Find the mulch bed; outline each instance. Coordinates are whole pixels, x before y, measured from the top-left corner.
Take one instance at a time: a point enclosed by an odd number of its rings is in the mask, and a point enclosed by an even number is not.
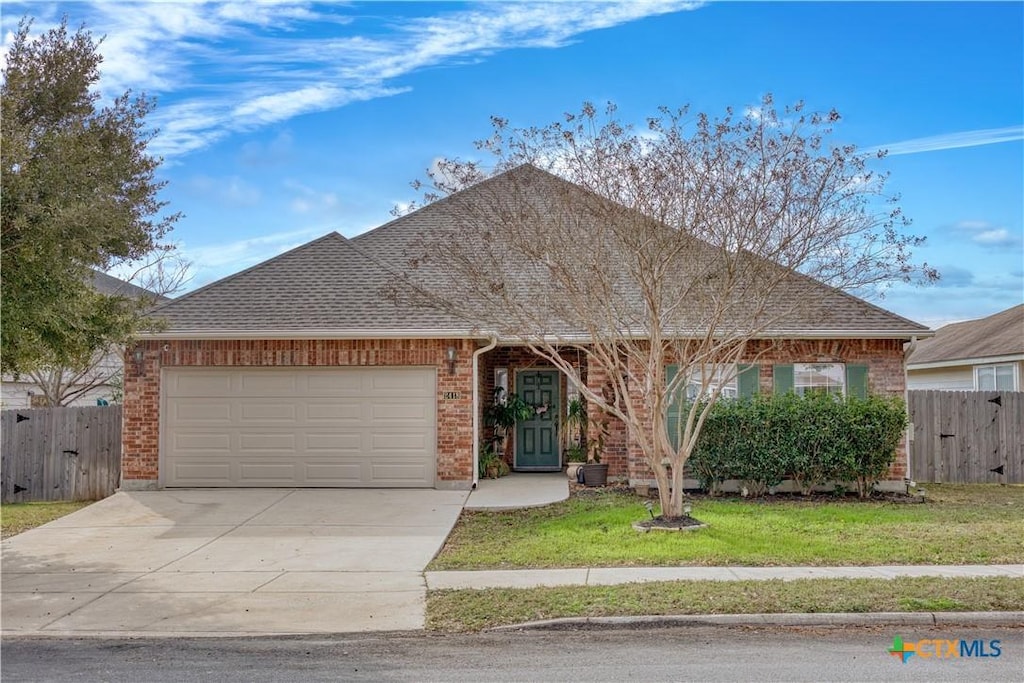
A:
[[[926,502],[926,498],[913,493],[909,494],[894,492],[874,492],[870,497],[862,499],[854,492],[849,492],[842,496],[831,493],[816,493],[805,496],[799,493],[780,493],[755,497],[743,497],[735,493],[723,494],[716,496],[700,491],[688,491],[686,498],[696,501],[706,500],[747,502],[751,504],[798,503],[818,504],[831,502],[896,503],[910,504]],[[602,487],[590,487],[569,481],[570,497],[583,498],[596,498],[611,493],[634,494],[639,496],[634,489],[624,482],[611,483]],[[651,488],[647,498],[657,500],[657,489]]]
[[[635,529],[644,531],[653,530],[687,531],[708,526],[699,520],[689,516],[685,516],[678,518],[666,518],[660,515],[651,519],[633,523]]]

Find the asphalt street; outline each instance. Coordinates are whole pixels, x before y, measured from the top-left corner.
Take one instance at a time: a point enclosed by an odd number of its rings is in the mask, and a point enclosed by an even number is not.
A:
[[[890,628],[800,628],[694,627],[437,635],[417,633],[271,638],[60,639],[6,638],[2,645],[2,678],[5,683],[28,681],[144,681],[150,683],[240,681],[598,681],[1020,681],[1024,676],[1024,629],[902,629],[902,642],[981,640],[991,656],[995,640],[1000,656],[945,657],[949,648],[928,645],[922,651],[943,653],[941,657],[910,656],[906,663],[888,653],[897,631]]]

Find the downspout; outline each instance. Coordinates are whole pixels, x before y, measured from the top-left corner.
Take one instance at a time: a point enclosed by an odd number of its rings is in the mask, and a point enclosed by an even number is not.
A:
[[[497,344],[497,336],[491,336],[487,345],[474,351],[472,358],[473,399],[472,403],[473,445],[473,473],[472,490],[478,486],[479,472],[480,415],[479,378],[479,356],[495,348]]]
[[[913,481],[912,454],[915,428],[913,423],[909,421],[909,374],[907,366],[909,358],[917,345],[918,339],[916,335],[913,335],[909,343],[904,344],[903,372],[904,376],[904,392],[903,396],[905,408],[908,414],[908,424],[905,433],[906,465],[906,472],[904,482],[904,493],[908,493],[912,485],[917,483]]]

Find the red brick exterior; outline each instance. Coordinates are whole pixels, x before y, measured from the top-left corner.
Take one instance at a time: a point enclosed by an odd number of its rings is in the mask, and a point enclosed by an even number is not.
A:
[[[481,437],[483,443],[494,436],[494,430],[484,425],[483,412],[492,401],[495,387],[494,372],[495,368],[507,368],[509,375],[509,391],[515,392],[515,371],[532,368],[543,369],[554,369],[553,365],[547,360],[536,355],[523,346],[500,346],[481,356],[479,364],[480,416],[482,428]],[[566,378],[562,375],[559,388],[561,400],[559,407],[559,421],[564,417],[564,405],[569,386]],[[504,458],[511,468],[514,464],[514,444],[504,452]],[[583,360],[574,356],[568,358],[575,366]]]
[[[828,362],[868,365],[869,392],[873,394],[903,396],[905,387],[903,340],[887,339],[876,340],[862,339],[810,340],[758,341],[750,344],[745,362],[758,363],[760,371],[760,390],[769,394],[773,389],[773,365],[778,364]],[[630,444],[627,468],[610,468],[609,476],[627,477],[632,481],[653,480],[653,475],[646,463],[640,450],[635,444]],[[902,480],[906,474],[906,454],[905,441],[901,441],[894,464],[890,470],[890,480]]]
[[[125,362],[122,476],[125,481],[156,484],[159,472],[161,368],[186,367],[265,367],[436,366],[437,370],[437,483],[439,487],[469,485],[473,478],[472,355],[479,346],[475,340],[153,340],[139,343],[144,359],[137,365],[130,349]],[[772,392],[773,364],[801,362],[841,362],[867,365],[871,393],[903,395],[905,383],[902,340],[846,340],[805,340],[751,343],[748,361],[759,363],[761,391]],[[625,425],[590,406],[590,419],[609,421],[601,460],[609,464],[609,477],[645,482],[653,478],[638,447],[630,441]],[[551,366],[521,346],[502,346],[480,356],[478,382],[480,418],[494,391],[494,367],[508,367],[512,392],[516,369]],[[588,387],[599,391],[608,381],[599,368],[584,368],[583,375]],[[889,478],[900,481],[906,473],[905,444],[901,443],[898,455]],[[458,349],[454,375],[450,374],[446,351],[453,344]],[[444,400],[445,392],[457,392],[459,399]],[[564,378],[561,386],[563,402],[567,388]],[[487,439],[491,433],[482,428],[481,437]],[[592,432],[587,438],[592,444],[597,434]],[[640,404],[639,393],[632,399]]]
[[[435,366],[437,370],[437,484],[442,487],[469,486],[473,476],[472,423],[472,354],[476,347],[474,340],[153,340],[142,342],[136,347],[144,353],[140,365],[133,360],[134,349],[128,351],[125,364],[122,476],[124,481],[156,484],[159,473],[161,369],[179,367],[319,367],[370,366]],[[450,374],[446,353],[449,346],[457,347],[456,373]],[[443,399],[446,392],[458,392],[459,399]]]

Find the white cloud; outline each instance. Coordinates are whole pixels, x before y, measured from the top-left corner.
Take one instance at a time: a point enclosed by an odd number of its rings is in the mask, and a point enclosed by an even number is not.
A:
[[[987,246],[1006,246],[1016,241],[1007,229],[1002,228],[985,230],[973,236],[973,241],[979,244]]]
[[[179,251],[191,264],[191,279],[189,289],[195,288],[244,269],[259,263],[329,232],[329,229],[318,226],[274,233],[257,237],[190,248],[187,244],[179,244]]]
[[[971,147],[1017,141],[1024,139],[1024,124],[1000,128],[984,129],[958,132],[913,139],[875,146],[860,151],[871,154],[886,150],[889,156],[921,153],[951,149]]]
[[[290,204],[291,209],[297,213],[303,214],[313,212],[330,212],[337,208],[340,204],[337,194],[331,191],[323,192],[314,189],[294,180],[284,180],[284,186],[295,194]]]
[[[343,4],[316,4],[284,0],[277,2],[113,2],[107,0],[76,4],[73,25],[84,19],[96,37],[107,35],[100,49],[104,57],[100,87],[108,95],[130,89],[160,96],[164,101],[149,119],[162,130],[149,151],[169,158],[207,147],[234,132],[250,130],[307,113],[338,108],[357,101],[397,95],[409,89],[392,81],[427,67],[482,58],[497,51],[515,48],[552,48],[566,45],[584,32],[611,27],[648,16],[693,9],[703,3],[662,0],[631,2],[538,3],[530,2],[442,5],[435,16],[387,17],[374,13],[356,18],[356,8]],[[19,12],[12,3],[7,15]]]
[[[954,224],[954,229],[962,233],[967,233],[972,242],[982,247],[993,249],[998,249],[1017,246],[1022,242],[1021,235],[1014,234],[1009,229],[983,221],[975,220],[965,220]]]
[[[225,204],[233,206],[251,206],[259,203],[261,196],[259,189],[246,182],[238,176],[233,176],[225,178],[215,178],[204,175],[197,175],[190,178],[187,183],[188,187],[199,194],[215,198]]]

